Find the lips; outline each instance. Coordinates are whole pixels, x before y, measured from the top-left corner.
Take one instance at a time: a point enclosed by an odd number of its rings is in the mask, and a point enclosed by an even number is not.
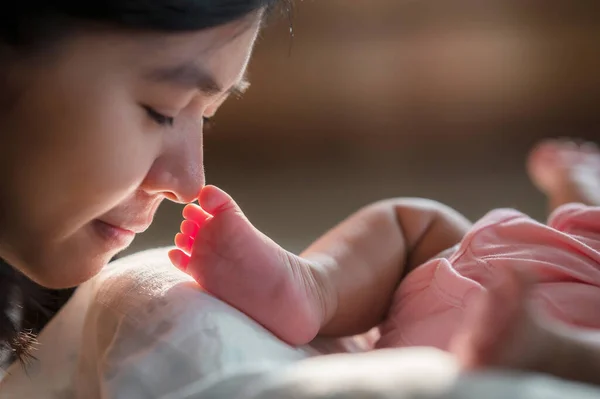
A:
[[[121,250],[129,245],[135,237],[135,233],[133,231],[124,229],[107,223],[100,220],[96,220],[91,224],[98,235],[102,240],[105,250]]]
[[[155,214],[162,201],[164,198],[160,196],[151,197],[142,192],[136,192],[134,199],[130,200],[100,217],[97,220],[106,225],[111,227],[116,230],[133,235],[145,232],[151,225]]]
[[[151,224],[151,220],[148,222],[143,221],[138,222],[118,223],[114,223],[102,220],[99,220],[102,222],[116,229],[117,229],[136,234],[140,234],[144,232],[148,229]]]
[[[153,221],[154,216],[163,199],[162,197],[156,197],[151,199],[147,197],[139,198],[142,194],[136,194],[139,200],[114,209],[110,212],[99,218],[103,222],[117,228],[139,234],[144,232],[149,228]]]

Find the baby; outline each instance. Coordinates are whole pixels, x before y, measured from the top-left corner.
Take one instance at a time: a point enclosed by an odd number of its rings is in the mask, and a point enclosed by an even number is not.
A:
[[[600,342],[594,335],[584,336],[582,332],[600,328],[600,152],[589,144],[579,145],[570,142],[546,141],[532,151],[527,165],[533,182],[548,196],[552,212],[546,225],[539,223],[519,212],[507,209],[494,210],[473,225],[456,211],[433,201],[421,199],[394,199],[381,201],[363,208],[324,235],[299,256],[287,252],[252,226],[228,194],[212,186],[204,187],[197,205],[186,205],[181,231],[175,238],[177,249],[169,253],[172,263],[189,274],[207,291],[249,315],[283,340],[294,345],[307,343],[318,335],[345,336],[363,333],[378,326],[381,336],[375,347],[431,346],[455,352],[466,367],[491,366],[515,367],[551,373],[561,377],[600,383]],[[548,321],[540,320],[539,313],[547,317]]]

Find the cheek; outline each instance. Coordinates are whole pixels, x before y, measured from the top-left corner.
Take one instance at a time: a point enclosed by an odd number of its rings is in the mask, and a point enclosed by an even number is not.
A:
[[[69,164],[78,166],[79,172],[69,176],[70,181],[79,183],[79,187],[73,194],[79,198],[80,203],[90,204],[90,211],[102,213],[112,208],[138,188],[151,168],[154,161],[159,155],[162,140],[159,133],[153,133],[145,129],[145,123],[141,120],[139,110],[128,107],[120,107],[112,104],[101,112],[90,114],[88,119],[80,119],[78,131],[88,132],[76,142],[76,154]]]
[[[131,194],[141,183],[158,155],[161,145],[161,137],[158,132],[152,133],[134,101],[119,100],[120,96],[116,94],[110,97],[90,96],[80,102],[75,98],[66,98],[54,105],[29,109],[36,117],[28,116],[30,122],[21,129],[27,138],[18,152],[28,154],[21,168],[21,180],[28,183],[24,197],[31,199],[28,203],[31,219],[48,229],[58,229],[67,234],[71,233],[83,224],[109,210]]]

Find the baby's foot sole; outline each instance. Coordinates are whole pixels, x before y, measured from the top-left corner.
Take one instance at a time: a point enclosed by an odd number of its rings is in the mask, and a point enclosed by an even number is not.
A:
[[[323,282],[316,268],[308,261],[286,251],[251,225],[240,209],[230,196],[215,187],[207,186],[200,195],[200,206],[188,205],[183,212],[186,219],[181,227],[181,233],[176,236],[176,244],[179,249],[170,253],[171,261],[191,276],[207,291],[245,313],[287,342],[293,344],[304,344],[315,338],[323,319]]]

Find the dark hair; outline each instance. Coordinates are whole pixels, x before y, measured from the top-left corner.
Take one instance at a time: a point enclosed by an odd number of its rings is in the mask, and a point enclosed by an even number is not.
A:
[[[31,45],[43,45],[49,41],[66,34],[79,23],[90,22],[128,29],[176,32],[200,30],[221,25],[235,20],[260,9],[266,9],[265,16],[280,3],[291,4],[291,0],[96,0],[84,1],[62,0],[34,0],[32,1],[17,1],[4,8],[0,20],[0,41],[6,44],[24,47]]]
[[[124,29],[147,30],[172,32],[200,30],[221,25],[239,19],[252,12],[263,9],[268,13],[279,3],[290,3],[285,0],[92,0],[84,1],[62,0],[33,0],[29,1],[11,1],[2,11],[0,18],[0,45],[17,50],[43,49],[53,41],[74,33],[87,22]],[[69,298],[73,290],[60,291],[44,289],[28,279],[0,258],[0,360],[3,351],[10,350],[12,359],[27,360],[31,346],[35,343],[35,336]]]
[[[26,366],[28,362],[33,356],[31,350],[36,343],[35,337],[54,315],[68,300],[75,289],[55,290],[47,289],[38,285],[13,268],[0,258],[0,352],[9,352],[2,355],[5,364],[0,364],[0,368],[18,359]]]

